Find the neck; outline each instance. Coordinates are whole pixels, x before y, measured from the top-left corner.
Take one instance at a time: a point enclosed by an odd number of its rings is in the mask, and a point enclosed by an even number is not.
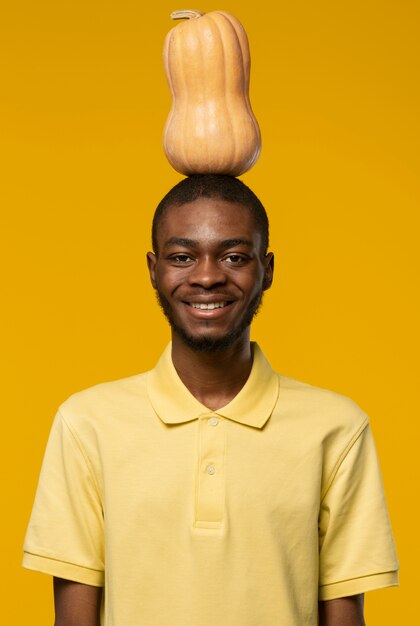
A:
[[[214,411],[229,403],[243,387],[251,371],[253,357],[248,332],[245,337],[241,337],[231,346],[220,352],[206,352],[196,351],[186,345],[175,333],[172,337],[172,360],[177,373],[188,390],[204,405]]]

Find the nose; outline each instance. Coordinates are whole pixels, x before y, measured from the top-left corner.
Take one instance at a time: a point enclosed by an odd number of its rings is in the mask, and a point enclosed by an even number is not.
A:
[[[208,257],[197,260],[189,275],[189,284],[193,286],[200,286],[206,289],[209,289],[219,285],[222,285],[226,283],[226,275],[222,268],[219,264],[216,259],[212,259]]]

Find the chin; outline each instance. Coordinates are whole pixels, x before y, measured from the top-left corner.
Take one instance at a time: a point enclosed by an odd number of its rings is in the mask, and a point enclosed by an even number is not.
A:
[[[247,333],[252,320],[258,312],[262,299],[262,290],[257,294],[250,303],[247,313],[236,327],[227,332],[223,335],[216,336],[210,335],[194,335],[189,333],[187,329],[178,324],[174,317],[172,309],[168,301],[163,294],[157,291],[157,300],[174,333],[181,339],[186,346],[197,352],[207,353],[222,352],[228,349]]]
[[[209,352],[207,353],[222,352],[231,347],[240,337],[243,333],[242,329],[238,332],[233,331],[226,335],[220,337],[204,336],[194,336],[187,334],[184,330],[172,325],[174,331],[188,347],[197,352]]]

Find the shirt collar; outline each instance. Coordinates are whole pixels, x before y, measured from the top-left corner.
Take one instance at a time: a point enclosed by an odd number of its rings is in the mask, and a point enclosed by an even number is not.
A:
[[[247,381],[239,393],[226,405],[216,411],[212,411],[198,401],[185,386],[176,371],[171,358],[171,342],[166,348],[154,369],[149,372],[147,382],[149,398],[155,411],[161,420],[167,424],[178,424],[194,420],[205,414],[213,413],[248,426],[262,428],[271,415],[277,400],[279,391],[279,383],[278,376],[272,369],[262,351],[256,343],[252,341],[253,359],[253,365]]]

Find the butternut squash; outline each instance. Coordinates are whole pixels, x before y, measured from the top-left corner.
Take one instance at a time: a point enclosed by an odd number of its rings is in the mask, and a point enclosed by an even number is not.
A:
[[[168,32],[164,47],[164,66],[172,97],[172,107],[165,126],[163,141],[164,151],[171,165],[178,171],[187,175],[198,173],[216,173],[237,176],[250,169],[258,158],[261,148],[261,137],[259,127],[252,111],[249,96],[250,56],[247,36],[243,27],[235,17],[223,11],[215,11],[205,14],[198,11],[175,11],[170,16],[174,19],[188,18]]]

